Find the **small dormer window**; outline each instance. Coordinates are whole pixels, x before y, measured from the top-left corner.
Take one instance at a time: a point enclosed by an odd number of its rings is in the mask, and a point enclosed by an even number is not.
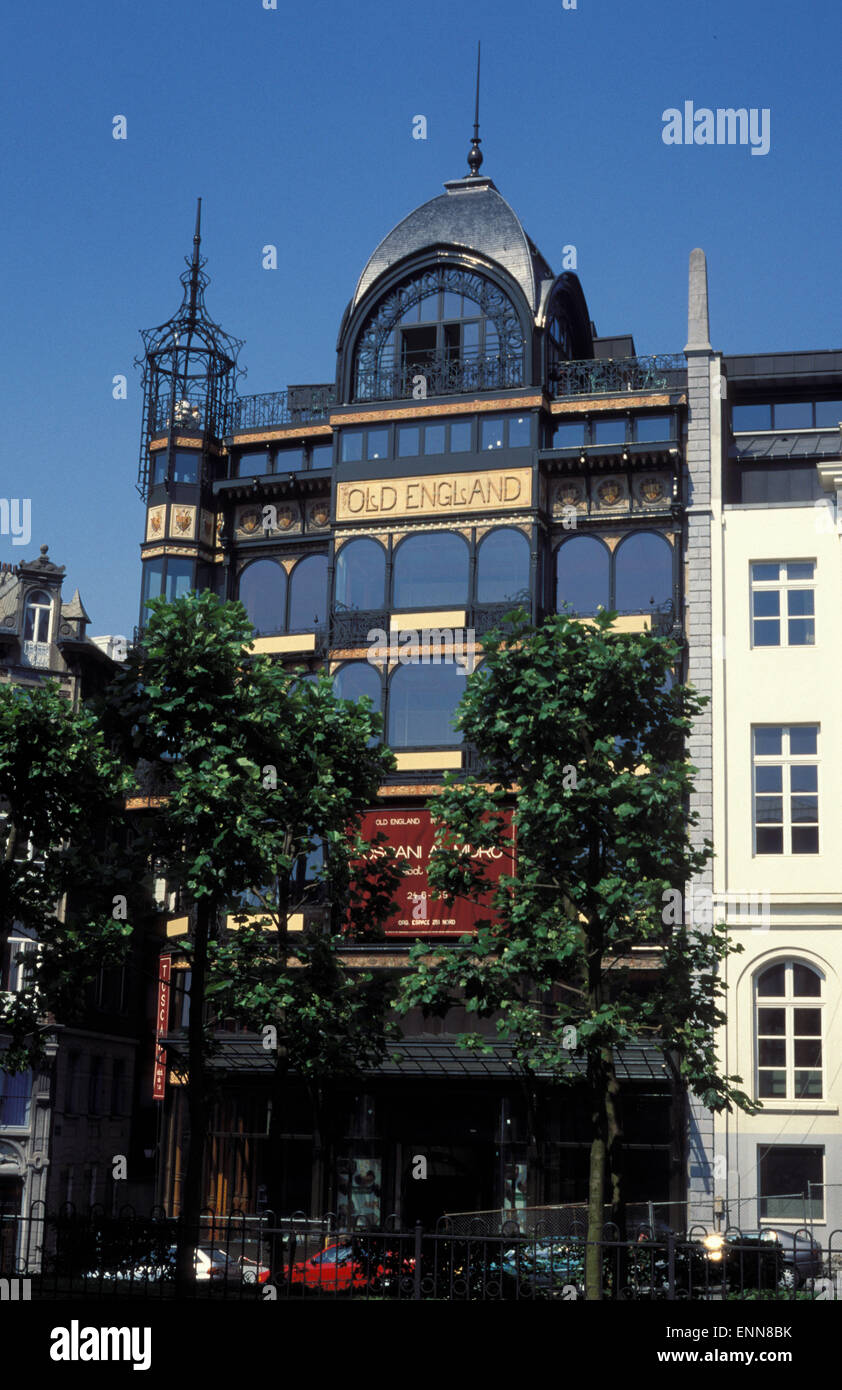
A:
[[[34,590],[28,595],[25,608],[24,641],[39,644],[49,644],[52,607],[52,603],[47,593],[41,590]]]
[[[25,663],[30,666],[44,668],[50,665],[50,644],[52,601],[47,593],[41,590],[33,590],[27,595],[24,612],[23,655]]]

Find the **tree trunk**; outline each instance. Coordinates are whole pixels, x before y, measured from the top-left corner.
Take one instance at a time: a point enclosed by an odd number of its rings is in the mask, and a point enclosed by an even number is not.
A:
[[[215,917],[216,901],[204,896],[195,905],[191,963],[190,1008],[188,1031],[188,1109],[190,1129],[181,1207],[182,1239],[179,1243],[177,1266],[178,1295],[189,1298],[194,1292],[194,1251],[199,1242],[201,1212],[204,1206],[204,1164],[208,1119],[205,1024],[205,993],[210,926]]]

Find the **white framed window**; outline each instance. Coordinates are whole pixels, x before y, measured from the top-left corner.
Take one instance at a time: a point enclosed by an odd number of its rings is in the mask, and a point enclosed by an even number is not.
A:
[[[815,561],[811,560],[752,562],[750,566],[751,586],[751,647],[756,648],[787,646],[810,646],[815,644]]]
[[[823,979],[818,969],[796,960],[781,960],[765,967],[755,977],[756,1096],[760,1099],[794,1100],[823,1098]]]
[[[42,590],[31,590],[26,598],[24,613],[24,643],[49,644],[53,604],[48,594]]]
[[[754,726],[752,734],[753,774],[753,854],[758,855],[788,855],[815,854],[819,852],[818,765],[819,725],[768,726]]]

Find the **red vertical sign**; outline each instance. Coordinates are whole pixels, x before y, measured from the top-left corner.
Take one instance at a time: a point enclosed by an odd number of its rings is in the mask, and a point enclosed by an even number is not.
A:
[[[163,1100],[165,1096],[167,1070],[165,1050],[160,1046],[160,1039],[166,1035],[168,1023],[169,997],[171,970],[171,955],[162,955],[159,959],[159,975],[156,1020],[156,1043],[153,1076],[153,1100]]]

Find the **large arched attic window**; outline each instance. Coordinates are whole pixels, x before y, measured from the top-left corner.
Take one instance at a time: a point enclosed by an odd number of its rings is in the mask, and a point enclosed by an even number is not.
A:
[[[521,324],[513,304],[500,288],[479,274],[455,267],[438,266],[406,279],[379,302],[367,318],[358,337],[354,357],[353,400],[411,398],[419,394],[438,395],[485,389],[502,389],[523,385],[524,342]]]

